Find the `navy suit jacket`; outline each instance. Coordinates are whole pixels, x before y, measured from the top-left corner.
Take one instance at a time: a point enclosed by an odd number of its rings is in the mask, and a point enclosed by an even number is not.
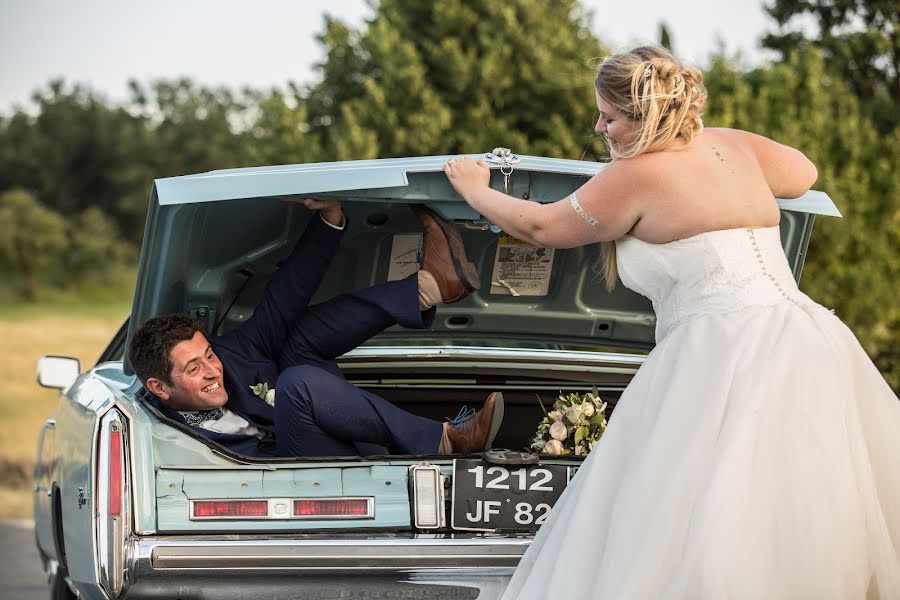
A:
[[[330,226],[319,216],[314,216],[288,258],[267,284],[263,297],[255,309],[253,315],[237,328],[221,336],[208,336],[210,343],[223,365],[225,387],[229,395],[225,407],[240,415],[261,430],[270,434],[261,440],[253,436],[220,433],[200,428],[190,427],[205,437],[241,454],[248,456],[277,456],[274,438],[274,408],[252,393],[250,386],[265,381],[272,389],[281,371],[279,360],[284,346],[296,321],[306,308],[328,269],[339,245],[343,231]],[[147,393],[147,402],[167,417],[188,427],[187,422],[179,412],[167,406],[156,397]]]

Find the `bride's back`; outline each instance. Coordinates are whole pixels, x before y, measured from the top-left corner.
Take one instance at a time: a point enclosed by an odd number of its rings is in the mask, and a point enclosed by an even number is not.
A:
[[[695,137],[688,146],[644,154],[632,159],[617,161],[619,166],[642,184],[634,188],[634,199],[641,207],[641,217],[631,232],[635,237],[651,243],[663,243],[709,231],[746,227],[769,227],[779,223],[779,211],[774,197],[790,198],[802,195],[816,179],[815,167],[802,153],[761,136],[738,130],[724,129],[707,129]]]

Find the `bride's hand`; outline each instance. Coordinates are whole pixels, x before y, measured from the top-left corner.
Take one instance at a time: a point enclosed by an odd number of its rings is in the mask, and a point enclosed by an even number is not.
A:
[[[490,171],[485,161],[481,160],[476,161],[468,156],[448,160],[444,165],[443,170],[458,194],[468,201],[472,193],[489,186]]]

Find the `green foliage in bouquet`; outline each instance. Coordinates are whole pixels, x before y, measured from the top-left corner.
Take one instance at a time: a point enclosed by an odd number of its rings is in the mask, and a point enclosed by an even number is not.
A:
[[[607,424],[606,412],[607,403],[601,400],[595,388],[592,392],[581,395],[574,393],[560,394],[549,412],[541,402],[545,416],[540,422],[530,448],[543,454],[586,456],[605,431]]]

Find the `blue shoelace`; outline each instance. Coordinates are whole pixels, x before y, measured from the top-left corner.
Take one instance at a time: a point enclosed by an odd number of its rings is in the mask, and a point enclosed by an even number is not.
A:
[[[477,412],[476,409],[463,406],[460,410],[457,416],[452,419],[445,418],[450,424],[452,426],[457,429],[464,424]]]

